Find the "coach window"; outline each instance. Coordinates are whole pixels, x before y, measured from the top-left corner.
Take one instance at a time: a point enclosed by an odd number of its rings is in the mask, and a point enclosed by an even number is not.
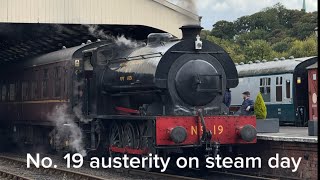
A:
[[[63,83],[63,91],[62,95],[66,97],[68,96],[67,93],[68,93],[67,90],[67,82],[68,84],[67,79],[68,73],[67,75],[67,70],[65,67],[63,70],[63,77],[62,75],[63,80],[62,85]]]
[[[22,92],[22,100],[28,100],[29,98],[29,91],[30,93],[29,88],[29,83],[27,82],[22,82],[22,88],[21,86]]]
[[[60,97],[61,93],[61,78],[60,67],[55,67],[54,70],[54,97]]]
[[[17,101],[21,99],[21,98],[20,95],[21,97],[20,89],[21,91],[20,86],[21,86],[19,81],[18,80],[15,84],[15,101]]]
[[[48,69],[44,69],[43,72],[43,80],[41,84],[42,84],[42,98],[47,98],[48,96]]]
[[[260,81],[260,93],[261,93],[263,98],[265,102],[270,102],[270,92],[271,86],[270,88],[271,84],[271,78],[261,78]]]
[[[291,92],[290,94],[291,85],[290,80],[287,80],[286,83],[286,98],[291,98]]]
[[[276,100],[277,102],[281,102],[282,100],[282,95],[283,97],[282,92],[282,79],[284,78],[280,77],[276,77]]]
[[[15,91],[15,84],[10,84],[9,87],[9,99],[10,101],[14,101],[15,99],[15,94],[16,96]]]
[[[38,98],[38,85],[37,81],[33,81],[31,85],[32,87],[31,86],[32,92],[32,99],[35,100]]]
[[[0,89],[2,89],[1,94],[2,92],[1,97],[3,98],[1,98],[4,103],[6,101],[7,89],[5,84],[1,86],[3,87]]]

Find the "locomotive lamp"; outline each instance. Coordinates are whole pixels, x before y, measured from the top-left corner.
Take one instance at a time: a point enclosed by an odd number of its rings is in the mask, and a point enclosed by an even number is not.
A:
[[[297,77],[297,84],[301,84],[301,80],[302,82],[301,78],[302,77]]]
[[[75,67],[80,67],[80,60],[75,60],[75,64],[74,62]]]
[[[202,48],[202,40],[201,42],[200,37],[201,36],[197,35],[195,43],[195,49],[197,50],[201,50]]]

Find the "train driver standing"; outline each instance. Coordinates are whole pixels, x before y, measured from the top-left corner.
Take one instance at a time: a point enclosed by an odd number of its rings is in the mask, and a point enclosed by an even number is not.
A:
[[[248,91],[246,91],[242,93],[244,101],[243,102],[241,107],[237,113],[235,114],[240,115],[253,115],[254,111],[254,101],[250,99],[250,92]]]

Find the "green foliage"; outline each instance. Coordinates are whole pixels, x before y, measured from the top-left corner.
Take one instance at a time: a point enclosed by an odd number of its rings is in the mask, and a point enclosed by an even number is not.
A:
[[[278,42],[272,45],[272,50],[274,50],[276,52],[282,53],[286,51],[288,51],[289,47],[288,43],[284,42]]]
[[[266,119],[267,115],[267,109],[265,103],[261,94],[262,93],[259,93],[256,98],[256,100],[254,104],[254,112],[256,116],[257,119]]]
[[[226,21],[222,20],[224,21],[219,21],[213,25],[213,28],[211,32],[211,35],[213,35],[219,38],[228,39],[232,39],[235,34],[235,27],[234,23]]]
[[[294,56],[297,57],[312,56],[316,56],[318,52],[317,51],[317,43],[315,38],[311,37],[310,37],[306,39],[301,41],[302,40],[296,40],[293,42],[293,46],[290,48],[289,53]]]
[[[265,59],[270,60],[276,57],[286,57],[293,56],[295,57],[316,56],[318,52],[317,49],[317,41],[314,32],[315,26],[317,28],[318,12],[307,13],[302,11],[286,9],[282,4],[278,3],[278,4],[251,15],[238,18],[235,22],[219,21],[213,25],[213,30],[202,33],[202,37],[219,45],[226,49],[235,62],[246,62],[254,60],[260,60]]]
[[[263,40],[252,40],[244,47],[245,51],[245,55],[247,59],[249,59],[253,57],[256,57],[256,59],[269,59],[272,51],[270,44],[267,41]],[[252,60],[254,60],[253,58]]]

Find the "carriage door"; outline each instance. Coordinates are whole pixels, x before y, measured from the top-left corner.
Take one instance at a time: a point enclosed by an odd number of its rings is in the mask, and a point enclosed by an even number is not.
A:
[[[275,94],[275,98],[277,106],[277,112],[278,116],[281,121],[286,121],[290,120],[289,118],[289,114],[290,108],[289,110],[288,104],[286,104],[284,97],[284,88],[286,87],[282,85],[284,85],[284,81],[285,79],[281,76],[277,76],[276,79]]]

